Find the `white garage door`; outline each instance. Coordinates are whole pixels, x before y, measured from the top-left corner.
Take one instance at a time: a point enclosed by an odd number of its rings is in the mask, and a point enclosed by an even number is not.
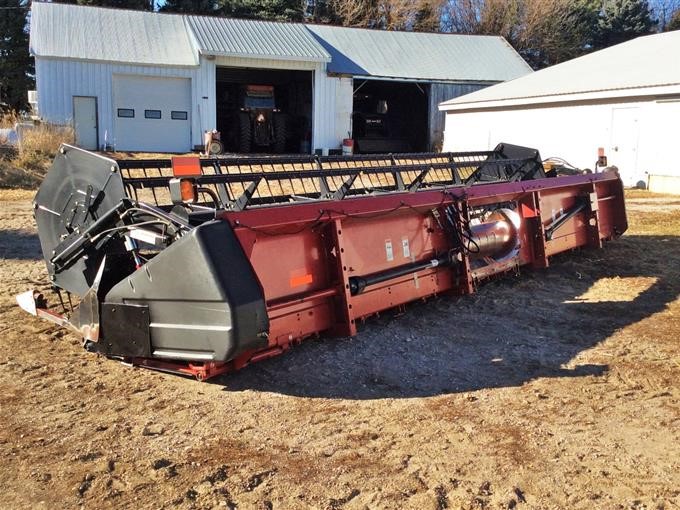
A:
[[[191,148],[191,79],[123,75],[113,76],[113,95],[115,126],[115,149],[121,151],[172,152],[188,152]]]

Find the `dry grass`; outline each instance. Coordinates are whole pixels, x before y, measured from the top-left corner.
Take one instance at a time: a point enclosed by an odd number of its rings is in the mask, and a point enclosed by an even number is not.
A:
[[[672,232],[674,236],[680,234],[680,195],[654,193],[644,190],[631,189],[625,191],[626,206],[629,226],[627,233],[632,234],[667,237]]]
[[[14,112],[10,112],[0,116],[0,128],[12,128],[20,120],[18,115]]]
[[[626,192],[626,198],[632,199],[665,198],[680,198],[680,196],[676,194],[662,193],[657,193],[651,192],[647,190],[637,189],[627,189]]]
[[[36,193],[35,189],[15,188],[10,189],[2,190],[2,200],[6,202],[10,202],[31,201],[35,197]]]
[[[642,232],[646,235],[652,235],[659,236],[668,235],[669,230],[677,234],[680,233],[680,210],[673,210],[668,212],[660,211],[656,212],[650,211],[639,211],[634,215],[629,215],[629,230]],[[662,214],[662,220],[660,217]]]
[[[45,123],[40,123],[31,128],[27,128],[23,131],[18,149],[9,159],[0,160],[0,187],[19,188],[34,188],[39,185],[52,162],[61,143],[74,143],[74,132],[70,126],[61,126]],[[10,113],[0,117],[0,127],[13,127],[20,119],[16,114]]]
[[[74,143],[74,136],[72,128],[47,124],[39,124],[34,128],[26,131],[23,136],[19,148],[19,154],[14,163],[18,166],[31,170],[44,171],[50,166],[56,154],[59,147],[62,143]]]

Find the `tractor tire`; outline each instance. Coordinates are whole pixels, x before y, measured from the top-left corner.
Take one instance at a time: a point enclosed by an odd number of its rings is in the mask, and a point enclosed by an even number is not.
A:
[[[239,145],[238,145],[240,153],[250,153],[252,145],[252,130],[251,126],[250,115],[246,113],[240,113],[239,116]]]
[[[286,145],[288,132],[288,120],[286,116],[282,114],[277,114],[273,116],[274,126],[274,151],[277,153],[285,153],[286,149]]]

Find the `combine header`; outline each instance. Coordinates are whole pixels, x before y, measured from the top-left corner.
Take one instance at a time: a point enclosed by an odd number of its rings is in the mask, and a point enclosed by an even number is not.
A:
[[[50,279],[63,305],[62,291],[79,296],[79,305],[60,314],[48,308],[43,296],[32,290],[17,297],[23,309],[80,333],[86,349],[136,365],[192,375],[202,380],[277,355],[311,335],[354,336],[359,320],[414,300],[445,293],[457,295],[472,293],[479,282],[522,266],[547,267],[551,255],[584,246],[598,248],[627,229],[621,180],[613,173],[546,177],[538,151],[504,144],[488,152],[322,157],[231,158],[116,161],[64,144],[35,199],[35,217]]]

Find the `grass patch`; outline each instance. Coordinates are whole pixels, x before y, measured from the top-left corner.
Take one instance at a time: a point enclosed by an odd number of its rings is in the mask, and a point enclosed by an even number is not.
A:
[[[662,236],[669,235],[676,236],[680,235],[680,210],[673,210],[663,213],[649,211],[637,211],[633,214],[628,214],[629,228],[628,232],[636,234]]]
[[[647,190],[635,189],[625,189],[625,195],[626,199],[633,199],[656,198],[679,198],[680,196],[676,194],[662,193],[657,193],[651,192]]]
[[[0,159],[0,187],[19,188],[36,188],[42,181],[54,158],[60,145],[64,143],[74,143],[74,132],[70,126],[60,126],[47,123],[40,123],[22,129],[21,141],[15,151],[6,152],[6,157]],[[17,115],[11,113],[0,116],[0,127],[9,128],[14,127],[19,119]]]

